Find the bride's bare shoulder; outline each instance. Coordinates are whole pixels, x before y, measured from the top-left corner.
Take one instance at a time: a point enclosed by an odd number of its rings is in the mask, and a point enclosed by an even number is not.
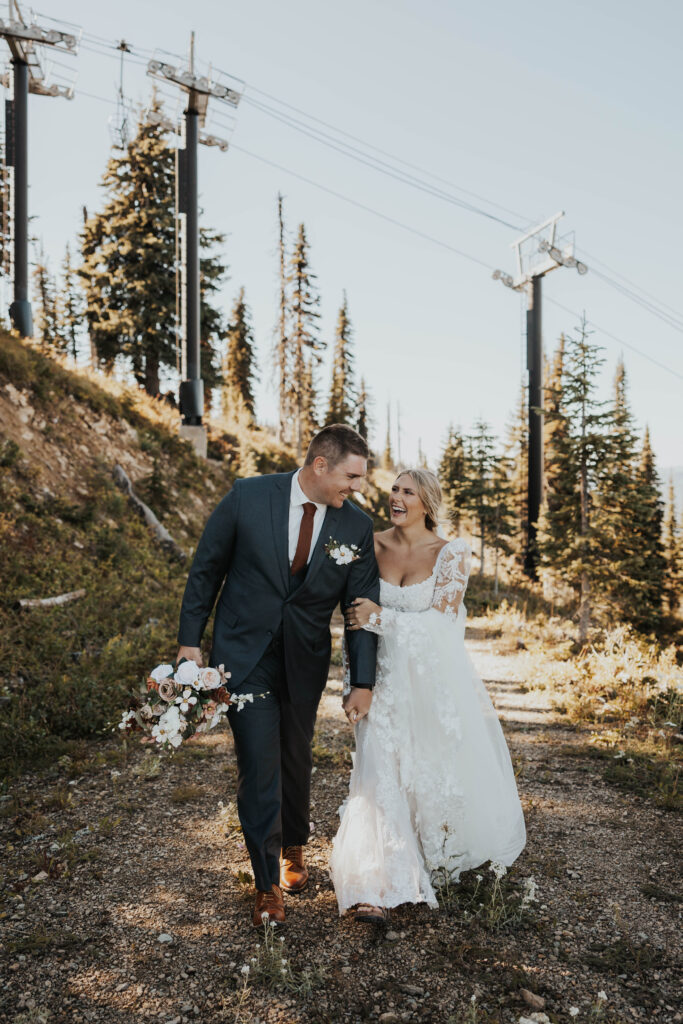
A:
[[[386,530],[374,533],[374,544],[376,553],[384,551],[391,546],[394,533],[394,529],[393,527]]]

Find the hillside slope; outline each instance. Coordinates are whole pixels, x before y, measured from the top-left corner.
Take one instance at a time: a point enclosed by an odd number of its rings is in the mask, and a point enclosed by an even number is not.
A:
[[[173,658],[179,606],[189,559],[208,514],[238,475],[291,470],[297,465],[292,452],[279,445],[265,429],[239,427],[234,434],[209,423],[209,460],[198,459],[191,445],[177,437],[178,412],[169,405],[101,375],[75,371],[29,344],[0,332],[0,548],[5,582],[0,599],[0,770],[18,770],[23,763],[50,762],[80,740],[110,732],[112,716],[126,704],[128,692],[138,678],[162,658]],[[123,467],[137,494],[151,508],[187,558],[180,560],[157,542],[113,479],[115,466]],[[386,523],[386,494],[370,481],[360,502],[379,524]],[[84,597],[59,607],[19,609],[21,599],[42,599],[84,589]]]
[[[4,579],[0,633],[1,696],[0,747],[5,765],[53,757],[68,748],[69,740],[102,733],[116,708],[121,706],[132,683],[154,661],[173,654],[178,607],[187,567],[158,544],[112,478],[115,465],[123,466],[139,496],[149,504],[180,547],[189,555],[207,516],[239,471],[240,440],[214,431],[210,447],[225,457],[203,461],[176,434],[177,412],[111,380],[75,372],[6,334],[0,339],[0,547]],[[293,458],[258,430],[250,438],[250,457],[262,471],[292,468]],[[50,597],[83,588],[86,596],[62,607],[17,609],[18,600]]]

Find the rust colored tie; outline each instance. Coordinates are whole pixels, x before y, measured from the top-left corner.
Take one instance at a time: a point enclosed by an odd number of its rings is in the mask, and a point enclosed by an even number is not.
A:
[[[292,576],[296,575],[306,566],[310,550],[313,531],[314,516],[316,511],[316,505],[311,502],[305,502],[303,506],[303,514],[301,522],[297,545],[290,571]]]

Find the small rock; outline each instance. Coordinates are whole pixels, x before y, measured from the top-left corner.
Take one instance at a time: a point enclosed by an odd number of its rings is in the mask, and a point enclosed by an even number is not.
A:
[[[525,1002],[532,1010],[541,1011],[545,1009],[545,1002],[544,998],[534,993],[527,989],[524,988],[520,989],[520,994]]]
[[[394,931],[387,931],[385,938],[389,941],[397,941],[399,938],[399,934]]]
[[[33,882],[40,882],[45,881],[49,877],[46,871],[42,870],[31,878]]]
[[[398,987],[405,993],[412,996],[422,996],[424,993],[424,989],[421,987],[408,984],[403,984]]]
[[[167,933],[161,933],[157,938],[158,943],[173,943],[173,936]]]
[[[122,992],[126,990],[129,986],[129,982],[123,982],[116,986],[116,992]]]
[[[380,1015],[379,1020],[380,1024],[400,1024],[400,1018],[397,1013],[391,1012],[385,1012]]]
[[[342,975],[343,974],[348,975],[350,974],[352,970],[351,966],[345,966],[341,968]]]

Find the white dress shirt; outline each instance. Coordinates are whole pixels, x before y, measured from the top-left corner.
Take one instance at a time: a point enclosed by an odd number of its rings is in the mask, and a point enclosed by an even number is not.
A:
[[[303,516],[303,505],[311,500],[304,493],[299,482],[299,471],[293,476],[291,486],[289,516],[289,546],[288,550],[290,567],[293,561],[298,541],[301,523]],[[315,545],[320,533],[327,509],[327,505],[314,502],[316,509],[313,521],[313,529],[310,548],[307,560],[307,565],[310,561]]]

